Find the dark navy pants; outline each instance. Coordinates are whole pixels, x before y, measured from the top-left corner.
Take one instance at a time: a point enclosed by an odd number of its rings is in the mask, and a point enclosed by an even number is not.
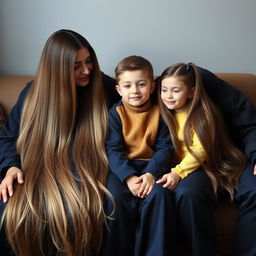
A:
[[[4,226],[4,224],[0,229],[0,255],[8,256],[12,256],[14,255],[11,250],[8,244],[8,240],[7,242]],[[0,219],[2,215],[5,207],[5,205],[1,199],[0,204]]]
[[[121,182],[114,174],[110,173],[108,177],[107,187],[112,194],[115,200],[115,204],[116,208],[112,217],[112,219],[107,220],[107,227],[104,234],[101,255],[104,256],[153,256],[172,255],[173,245],[173,239],[175,219],[173,192],[163,188],[161,184],[155,184],[153,189],[149,195],[143,199],[138,198],[132,195],[126,184]],[[106,202],[107,212],[110,213],[112,209],[113,205],[110,199],[106,198]]]
[[[181,238],[187,246],[189,254],[195,256],[216,255],[216,244],[214,222],[215,199],[213,195],[210,181],[203,170],[199,169],[180,181],[174,192],[177,214],[177,224],[178,228],[181,232]],[[234,251],[234,255],[239,256],[256,256],[256,244],[255,240],[256,234],[256,177],[253,173],[253,166],[249,163],[243,171],[235,195],[235,201],[240,210],[236,228],[236,239]]]
[[[182,245],[186,247],[189,255],[198,256],[216,256],[217,252],[216,244],[215,225],[214,213],[216,204],[216,197],[214,196],[212,186],[210,181],[204,170],[199,169],[180,181],[174,192],[175,201],[177,217],[177,224],[178,236],[176,239],[180,240]]]
[[[256,256],[256,240],[255,242],[256,236],[256,177],[253,173],[253,165],[249,163],[243,172],[238,186],[236,195],[235,200],[240,209],[236,230],[236,238],[234,255],[241,256]]]

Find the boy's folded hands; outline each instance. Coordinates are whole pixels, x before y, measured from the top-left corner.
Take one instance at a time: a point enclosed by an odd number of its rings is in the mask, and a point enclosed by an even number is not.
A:
[[[144,198],[150,194],[155,183],[155,178],[152,174],[148,173],[146,173],[142,175],[138,177],[139,176],[133,175],[129,176],[126,180],[127,185],[133,195],[136,197]]]

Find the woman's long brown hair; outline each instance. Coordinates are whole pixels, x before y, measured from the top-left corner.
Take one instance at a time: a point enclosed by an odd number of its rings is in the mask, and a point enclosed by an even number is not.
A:
[[[246,161],[246,156],[237,149],[230,139],[222,117],[219,110],[217,108],[208,97],[204,89],[199,69],[193,64],[178,63],[171,66],[162,73],[159,80],[158,89],[158,99],[162,115],[164,120],[168,126],[174,146],[178,156],[181,150],[176,132],[177,125],[172,111],[168,110],[161,99],[161,84],[163,79],[173,76],[182,81],[190,88],[195,88],[195,93],[188,105],[187,114],[187,119],[184,128],[184,139],[185,145],[189,152],[200,162],[198,156],[191,150],[190,146],[192,142],[191,134],[192,130],[196,133],[205,151],[206,157],[206,161],[201,163],[202,166],[212,182],[214,192],[217,193],[219,187],[227,190],[233,200],[234,191],[241,173],[245,165]]]
[[[15,253],[20,256],[63,255],[72,256],[91,255],[97,252],[101,243],[103,225],[106,218],[103,206],[103,198],[106,194],[111,197],[104,185],[107,177],[108,164],[104,146],[107,132],[107,112],[102,81],[102,75],[93,49],[90,45],[82,36],[75,32],[67,30],[61,30],[54,33],[48,40],[43,50],[37,74],[24,103],[20,127],[20,133],[17,143],[17,148],[21,158],[22,168],[24,175],[24,185],[18,185],[14,194],[9,200],[4,213],[4,221],[8,239]],[[78,88],[74,80],[74,63],[77,51],[82,48],[88,48],[93,64],[93,69],[90,79],[90,84],[85,87]]]

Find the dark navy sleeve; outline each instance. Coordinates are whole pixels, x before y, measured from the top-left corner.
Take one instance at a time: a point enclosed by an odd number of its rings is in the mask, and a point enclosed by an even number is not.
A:
[[[116,104],[110,109],[109,114],[109,131],[108,138],[106,144],[106,149],[109,161],[110,171],[114,173],[120,180],[122,182],[124,182],[127,177],[133,174],[136,174],[136,171],[133,166],[129,164],[129,161],[125,155],[124,142],[122,130],[122,126],[120,118],[117,112],[116,111],[116,106],[119,104]]]
[[[6,124],[1,130],[0,135],[0,166],[1,178],[3,178],[4,177],[6,172],[9,167],[14,166],[21,168],[20,158],[17,152],[16,146],[16,142],[19,134],[20,121],[21,113],[24,101],[28,91],[31,86],[31,82],[27,84],[20,94],[20,95],[17,102],[12,109],[10,113],[10,115]]]
[[[109,109],[110,108],[113,106],[114,102],[115,103],[119,102],[121,98],[116,89],[115,88],[116,82],[113,78],[108,76],[103,73],[102,72],[103,78],[103,82],[105,90],[107,103]]]
[[[229,129],[230,135],[234,142],[247,156],[251,161],[254,165],[256,162],[256,109],[245,95],[234,87],[218,77],[206,69],[200,68],[201,73],[204,86],[208,95],[221,111],[226,122],[227,128]]]
[[[172,144],[170,135],[168,127],[167,127],[162,118],[160,118],[159,123],[158,134],[157,136],[153,155],[149,161],[146,167],[143,171],[143,173],[149,172],[150,173],[157,178],[170,171],[174,150],[174,148]]]

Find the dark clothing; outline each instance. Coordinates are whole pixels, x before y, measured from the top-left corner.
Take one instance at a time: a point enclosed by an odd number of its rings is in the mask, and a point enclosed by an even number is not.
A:
[[[107,187],[113,196],[116,208],[113,217],[107,220],[101,253],[101,256],[115,255],[140,256],[144,255],[151,256],[159,255],[157,256],[172,255],[172,244],[175,219],[174,217],[175,213],[174,202],[172,192],[162,187],[162,184],[155,184],[149,195],[142,199],[134,196],[131,192],[126,184],[125,179],[132,174],[138,176],[146,173],[150,173],[157,178],[168,172],[170,168],[173,151],[168,128],[160,117],[159,107],[153,105],[149,102],[140,107],[132,107],[125,104],[120,101],[111,108],[109,114],[109,134],[106,147],[109,160],[110,170],[107,182]],[[131,148],[130,154],[137,152],[134,143],[143,147],[143,152],[139,151],[138,155],[143,158],[147,158],[149,160],[143,160],[135,158],[128,159],[127,154],[127,148]],[[106,198],[106,205],[107,213],[110,214],[113,208],[113,204],[109,198]],[[132,141],[125,137],[123,132],[128,127],[128,138],[130,134],[136,134],[139,136],[132,136]]]
[[[19,128],[22,108],[24,101],[29,90],[33,82],[29,82],[22,91],[19,97],[17,102],[13,108],[11,112],[8,120],[6,124],[3,128],[0,133],[0,163],[1,179],[3,179],[8,168],[8,167],[15,166],[20,168],[21,167],[20,158],[17,152],[16,146],[16,142],[19,134]]]
[[[237,219],[236,230],[236,237],[235,242],[234,255],[239,256],[256,256],[256,245],[255,241],[256,233],[256,177],[253,173],[253,165],[249,162],[243,171],[239,181],[239,184],[236,191],[235,197],[235,201],[239,209],[239,215]]]
[[[231,137],[237,146],[245,153],[252,164],[256,164],[256,109],[248,99],[239,91],[224,81],[215,76],[214,74],[205,69],[200,68],[204,86],[208,95],[221,111],[223,114],[224,119],[229,130]]]
[[[175,237],[177,243],[182,245],[182,248],[186,248],[188,255],[199,256],[216,256],[217,252],[215,228],[215,223],[214,212],[216,205],[216,198],[213,192],[212,186],[209,178],[206,174],[204,170],[200,168],[189,175],[185,178],[180,180],[174,191],[175,204],[176,214],[177,214],[176,219],[177,234]]]
[[[115,201],[115,210],[111,218],[107,220],[107,224],[104,232],[102,248],[100,255],[103,256],[145,256],[169,256],[173,255],[174,228],[175,222],[175,213],[173,193],[169,190],[162,187],[162,184],[155,184],[150,194],[145,198],[134,197],[126,184],[120,181],[120,179],[110,171],[106,186],[112,195]],[[111,200],[106,197],[106,213],[109,214],[113,211],[113,204]],[[138,176],[142,174],[139,170],[143,169],[143,161],[136,167]],[[147,163],[145,161],[144,166],[145,167]]]
[[[121,99],[120,95],[118,93],[115,88],[116,82],[114,79],[104,74],[103,75],[103,83],[105,88],[106,98],[108,106],[108,108],[112,107],[113,104],[117,102]]]

